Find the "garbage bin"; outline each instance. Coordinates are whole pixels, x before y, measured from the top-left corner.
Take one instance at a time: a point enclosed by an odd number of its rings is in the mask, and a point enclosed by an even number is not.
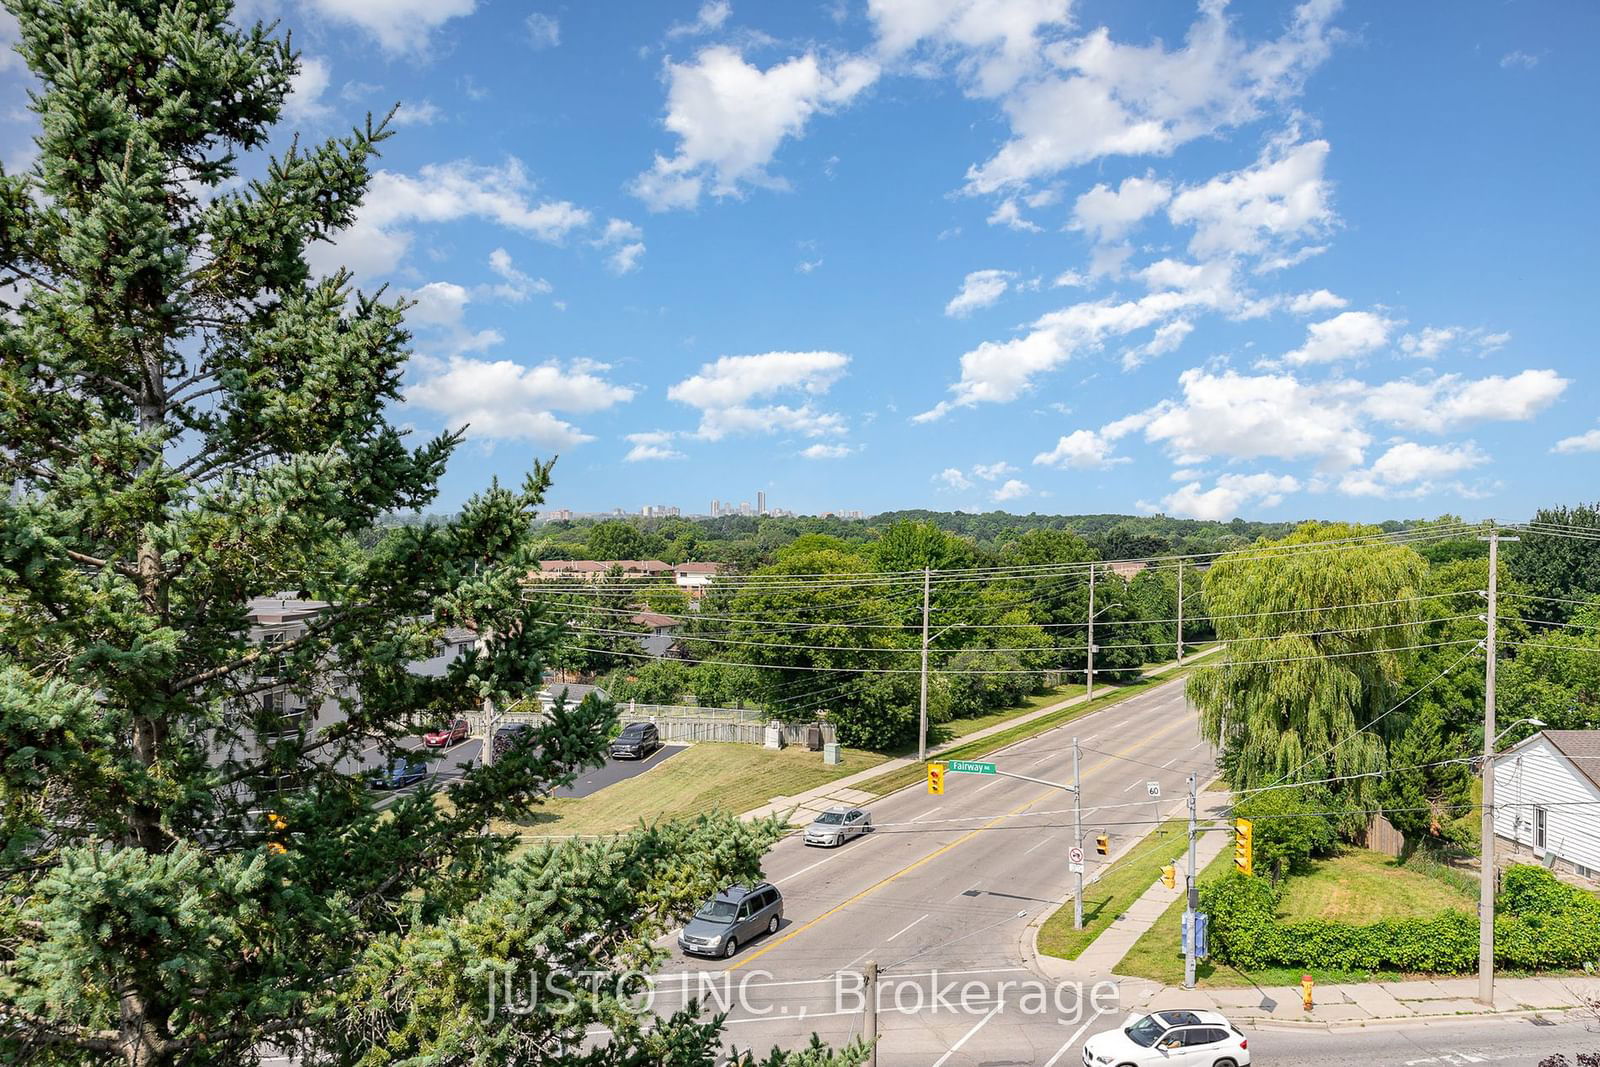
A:
[[[814,752],[821,751],[823,744],[822,732],[820,726],[814,724],[808,727],[806,735],[808,750]]]

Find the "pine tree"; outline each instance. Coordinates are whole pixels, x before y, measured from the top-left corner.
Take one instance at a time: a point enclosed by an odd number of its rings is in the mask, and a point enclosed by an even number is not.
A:
[[[9,491],[0,507],[0,1054],[7,1063],[244,1064],[278,1043],[310,1063],[712,1063],[718,1026],[684,1016],[647,1029],[597,994],[577,1012],[482,1020],[489,977],[532,966],[572,983],[575,970],[651,963],[650,937],[719,883],[754,876],[776,828],[719,818],[653,829],[606,843],[541,847],[513,860],[511,840],[484,833],[599,758],[615,714],[598,702],[556,709],[531,743],[463,776],[444,804],[429,787],[377,811],[359,775],[361,752],[391,753],[420,728],[492,698],[502,707],[536,690],[557,629],[524,594],[532,520],[551,473],[538,462],[520,487],[489,486],[448,523],[396,527],[368,550],[358,542],[386,512],[426,507],[460,434],[411,445],[387,419],[408,356],[403,303],[355,291],[349,274],[313,277],[305,251],[353,223],[386,124],[370,122],[344,137],[264,155],[298,64],[289,40],[268,27],[236,28],[228,0],[6,0],[20,27],[20,52],[37,79],[38,157],[27,173],[0,175],[0,464]],[[327,603],[300,635],[272,645],[250,639],[249,599],[286,589]],[[410,672],[447,626],[475,626],[486,640],[436,678]],[[286,725],[260,697],[277,689],[337,712]],[[615,1024],[611,1046],[579,1054],[585,1029],[602,1016]],[[816,1050],[792,1062],[836,1062]]]

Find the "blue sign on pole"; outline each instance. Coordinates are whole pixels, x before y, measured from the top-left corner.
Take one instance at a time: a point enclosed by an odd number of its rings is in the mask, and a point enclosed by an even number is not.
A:
[[[1201,960],[1209,956],[1209,916],[1204,913],[1193,913],[1185,912],[1183,916],[1182,931],[1182,946],[1185,953],[1189,952],[1191,937],[1191,915],[1198,933],[1194,955]]]

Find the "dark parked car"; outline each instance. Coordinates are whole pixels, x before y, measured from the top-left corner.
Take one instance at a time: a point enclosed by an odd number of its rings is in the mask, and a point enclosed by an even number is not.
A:
[[[713,956],[732,957],[741,945],[764,933],[773,934],[779,929],[782,919],[782,897],[776,887],[763,882],[753,888],[734,886],[720,892],[703,906],[685,926],[678,939],[679,947],[686,953]]]
[[[395,758],[385,768],[372,770],[368,774],[368,781],[373,788],[384,789],[401,789],[424,780],[428,775],[428,762],[419,760]]]
[[[492,742],[493,755],[497,758],[504,754],[515,744],[526,743],[531,737],[533,730],[533,725],[525,723],[512,723],[499,727],[495,732]]]
[[[459,717],[423,735],[423,743],[428,748],[446,748],[465,741],[469,736],[469,721],[465,718]]]
[[[610,748],[611,757],[619,759],[643,759],[663,746],[657,728],[653,723],[643,722],[634,722],[626,725],[617,738],[612,741]]]

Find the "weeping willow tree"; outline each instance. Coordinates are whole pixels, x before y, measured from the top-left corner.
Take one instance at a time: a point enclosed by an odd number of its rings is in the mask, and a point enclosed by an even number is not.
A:
[[[1386,731],[1396,716],[1383,717],[1398,699],[1420,627],[1418,594],[1427,573],[1424,561],[1409,547],[1384,542],[1375,528],[1307,522],[1282,540],[1266,541],[1220,558],[1204,576],[1204,596],[1219,638],[1228,643],[1224,661],[1198,670],[1187,684],[1190,698],[1200,709],[1203,735],[1221,750],[1224,773],[1235,790],[1381,772],[1385,762]],[[1312,789],[1310,797],[1357,806],[1371,795],[1377,779],[1361,778]],[[1336,549],[1311,547],[1328,541],[1348,541]]]

